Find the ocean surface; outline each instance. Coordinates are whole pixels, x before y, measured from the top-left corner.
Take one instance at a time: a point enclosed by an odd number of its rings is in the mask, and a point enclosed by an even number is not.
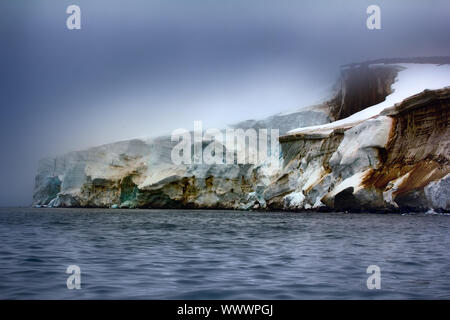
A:
[[[0,299],[7,299],[437,299],[450,299],[450,216],[423,214],[377,214],[254,212],[178,210],[112,210],[90,209],[0,209]],[[81,290],[69,290],[66,283],[69,276],[66,272],[69,265],[77,265],[80,269]],[[380,269],[381,289],[367,289],[368,265],[377,265]]]

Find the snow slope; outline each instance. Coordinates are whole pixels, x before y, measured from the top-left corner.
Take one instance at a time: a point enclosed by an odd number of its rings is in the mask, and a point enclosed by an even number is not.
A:
[[[427,89],[432,90],[439,89],[450,86],[450,65],[414,64],[404,63],[406,64],[394,64],[401,68],[395,82],[392,86],[393,92],[383,102],[367,108],[348,117],[328,124],[299,128],[289,131],[288,134],[307,133],[318,133],[327,134],[331,133],[334,129],[351,127],[363,121],[378,115],[385,109],[391,107],[409,97],[419,93]]]

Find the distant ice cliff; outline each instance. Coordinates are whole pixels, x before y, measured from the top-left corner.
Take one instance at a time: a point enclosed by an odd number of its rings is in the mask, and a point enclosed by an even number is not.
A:
[[[276,115],[262,120],[248,120],[234,125],[241,129],[256,128],[279,129],[282,166],[275,171],[269,161],[258,164],[206,164],[174,165],[170,156],[174,144],[168,136],[119,142],[42,160],[39,164],[33,201],[35,206],[70,207],[177,208],[215,208],[238,209],[388,211],[405,210],[450,210],[449,198],[450,114],[450,64],[426,64],[426,59],[419,64],[397,62],[393,63],[356,64],[343,69],[333,98],[322,104],[296,112]]]

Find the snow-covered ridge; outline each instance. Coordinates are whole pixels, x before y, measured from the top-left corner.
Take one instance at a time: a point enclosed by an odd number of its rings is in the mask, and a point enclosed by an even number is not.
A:
[[[400,68],[395,82],[392,86],[393,92],[386,97],[385,101],[367,108],[348,117],[328,124],[298,128],[288,132],[288,134],[310,134],[314,133],[329,134],[335,129],[340,128],[347,128],[352,127],[363,121],[378,115],[384,110],[401,102],[407,98],[420,93],[426,90],[435,90],[450,86],[450,65],[417,64],[413,63],[394,64],[393,66]],[[374,66],[386,64],[375,64]]]
[[[332,98],[320,105],[289,114],[278,114],[263,120],[249,120],[236,124],[237,128],[276,128],[280,130],[281,158],[284,166],[271,170],[269,163],[260,165],[175,165],[170,156],[174,145],[169,135],[145,140],[135,139],[69,153],[60,157],[44,159],[39,163],[33,204],[37,206],[66,207],[159,208],[198,208],[296,210],[346,210],[367,211],[426,210],[430,209],[450,211],[449,195],[450,185],[450,128],[450,60],[448,65],[406,63],[363,63],[342,71]],[[283,135],[292,130],[299,133]]]

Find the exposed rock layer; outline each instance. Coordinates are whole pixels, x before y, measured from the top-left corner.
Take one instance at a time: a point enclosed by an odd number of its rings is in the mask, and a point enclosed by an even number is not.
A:
[[[396,210],[401,209],[416,210],[433,209],[446,211],[450,209],[446,200],[442,200],[441,194],[448,194],[446,187],[450,169],[449,164],[450,134],[449,130],[450,88],[433,91],[426,91],[410,98],[388,110],[378,117],[368,120],[348,130],[335,130],[332,134],[322,136],[300,135],[289,135],[280,138],[285,156],[288,161],[280,177],[267,188],[268,196],[267,203],[274,208],[323,208],[354,210]],[[312,144],[320,146],[313,148],[304,147]],[[293,197],[297,200],[293,206],[292,201]]]
[[[168,136],[145,140],[130,140],[70,153],[56,158],[40,160],[33,204],[60,207],[190,208],[317,210],[421,210],[431,209],[448,211],[450,134],[449,129],[450,88],[423,92],[385,110],[382,114],[348,127],[336,128],[329,133],[285,134],[298,126],[317,125],[344,118],[367,107],[383,101],[390,92],[399,68],[395,66],[371,66],[359,64],[343,71],[334,98],[320,106],[288,114],[281,114],[262,120],[249,120],[235,125],[242,129],[277,128],[284,136],[280,137],[282,167],[273,166],[274,157],[258,165],[222,164],[205,164],[175,165],[171,160],[171,152],[175,144]]]
[[[381,190],[389,191],[394,180],[401,179],[392,193],[393,198],[398,206],[423,209],[429,207],[435,207],[430,197],[424,196],[424,188],[432,182],[444,178],[450,171],[449,163],[450,139],[450,130],[448,125],[450,121],[450,88],[436,91],[427,91],[417,96],[412,97],[404,101],[401,105],[383,112],[394,119],[394,124],[387,148],[383,150],[382,165],[367,176],[362,183],[367,186],[372,186]]]

